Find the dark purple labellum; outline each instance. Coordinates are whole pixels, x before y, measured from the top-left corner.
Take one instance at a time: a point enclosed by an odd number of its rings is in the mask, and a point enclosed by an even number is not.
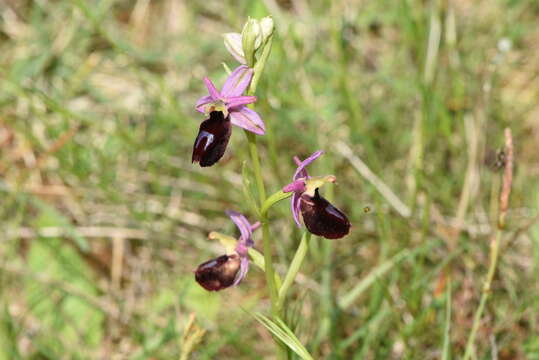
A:
[[[218,291],[231,286],[233,284],[240,267],[241,261],[238,255],[224,255],[200,264],[195,272],[195,279],[202,287],[209,291]]]
[[[210,113],[210,118],[201,123],[198,134],[193,147],[192,162],[199,162],[200,166],[204,167],[213,165],[215,163],[223,156],[231,135],[231,123],[228,117],[224,119],[224,114],[220,111],[214,111]]]
[[[349,221],[345,214],[335,207],[324,198],[320,196],[316,188],[314,197],[304,194],[301,196],[300,203],[300,207],[304,223],[309,231],[313,234],[330,239],[336,239],[341,238],[349,233],[350,225]]]

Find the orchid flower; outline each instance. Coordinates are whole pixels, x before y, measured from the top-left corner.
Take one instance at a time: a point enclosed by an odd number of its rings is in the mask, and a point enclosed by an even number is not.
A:
[[[324,153],[321,151],[317,151],[302,162],[298,157],[294,157],[297,167],[293,177],[293,181],[282,189],[285,192],[293,192],[291,199],[291,208],[294,219],[299,228],[301,225],[299,215],[301,212],[305,225],[310,233],[330,239],[342,238],[349,233],[350,225],[349,221],[345,214],[335,207],[319,194],[319,188],[327,182],[335,182],[336,178],[332,175],[328,175],[323,177],[309,177],[306,167]]]
[[[241,96],[249,85],[254,71],[243,64],[232,72],[225,82],[220,92],[208,78],[203,79],[210,94],[201,98],[196,102],[196,110],[210,116],[201,123],[198,134],[193,147],[192,162],[198,162],[202,167],[214,165],[223,155],[231,135],[232,130],[231,125],[235,125],[261,136],[265,133],[265,125],[260,116],[254,111],[246,107],[247,104],[253,103],[258,99],[254,96]]]
[[[217,238],[224,244],[227,249],[227,253],[216,258],[205,262],[199,265],[195,272],[195,280],[204,288],[209,291],[218,291],[229,287],[238,285],[246,275],[249,267],[248,248],[253,247],[252,232],[260,226],[260,222],[251,225],[245,216],[235,211],[227,211],[226,213],[236,225],[240,231],[240,236],[237,241],[229,236],[217,233],[211,233],[209,238]]]

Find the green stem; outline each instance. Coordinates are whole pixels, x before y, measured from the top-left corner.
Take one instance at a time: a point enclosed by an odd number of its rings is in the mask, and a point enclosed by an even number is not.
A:
[[[260,57],[256,62],[254,69],[253,79],[252,77],[251,83],[247,92],[247,95],[254,95],[259,80],[265,66],[268,58],[271,51],[272,43],[272,37],[270,37],[264,45],[263,51]]]
[[[282,191],[278,191],[266,199],[262,206],[260,210],[261,215],[264,216],[266,215],[268,210],[275,204],[280,201],[290,197],[292,194],[291,192],[287,193],[285,193]]]
[[[307,231],[304,232],[299,245],[297,249],[288,271],[282,285],[279,290],[278,303],[278,308],[281,309],[283,305],[288,291],[290,287],[294,281],[299,271],[307,253],[311,236],[311,234]]]
[[[271,302],[271,312],[273,316],[279,318],[280,314],[278,306],[278,297],[276,277],[277,275],[274,270],[272,256],[267,211],[271,205],[266,207],[264,212],[261,211],[259,219],[262,225],[264,263],[266,282]],[[253,168],[259,200],[259,208],[262,209],[266,203],[266,192],[261,170],[256,135],[248,131],[244,131],[248,140],[248,146]],[[272,40],[271,35],[263,46],[263,50],[261,56],[255,63],[253,77],[247,91],[247,95],[255,95],[257,85],[271,50]],[[278,347],[280,359],[286,359],[287,355],[286,351],[276,339]]]
[[[278,306],[278,296],[276,284],[274,280],[274,270],[271,252],[271,247],[268,222],[266,214],[261,212],[260,217],[260,221],[262,225],[264,258],[266,281],[271,302],[272,315],[279,316]],[[248,145],[253,167],[253,171],[255,178],[259,200],[259,205],[261,209],[266,201],[266,194],[259,158],[256,135],[248,131],[245,131],[248,141]],[[257,85],[271,50],[272,40],[271,35],[264,45],[262,53],[260,57],[256,62],[254,66],[254,74],[246,94],[253,95],[256,91]]]
[[[269,226],[266,217],[261,218],[263,234],[263,244],[265,265],[265,269],[266,281],[270,297],[271,303],[271,311],[273,316],[279,316],[278,301],[278,295],[275,280],[274,271],[271,252],[271,247],[269,233]]]
[[[278,302],[278,297],[274,274],[275,273],[273,265],[269,231],[269,226],[266,214],[261,213],[260,220],[262,227],[264,258],[266,281],[271,302],[272,315],[277,316],[279,315],[277,306]],[[259,199],[260,207],[262,207],[266,200],[266,192],[261,170],[257,145],[257,139],[255,134],[245,131],[248,141],[248,145],[253,167],[253,171],[255,178]]]
[[[260,164],[258,151],[257,144],[257,139],[256,135],[246,130],[245,131],[248,141],[248,146],[253,166],[253,170],[255,178],[260,205],[261,206],[263,205],[266,199],[266,194]]]
[[[474,319],[472,327],[467,343],[463,360],[467,360],[470,359],[474,350],[475,337],[479,328],[480,322],[484,308],[491,292],[491,284],[493,280],[497,266],[499,251],[499,247],[502,235],[502,229],[497,229],[495,240],[491,243],[490,256],[490,262],[486,280],[483,289],[479,305],[474,316]]]

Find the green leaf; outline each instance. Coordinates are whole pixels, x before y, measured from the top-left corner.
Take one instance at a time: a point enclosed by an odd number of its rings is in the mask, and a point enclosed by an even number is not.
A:
[[[296,336],[292,331],[281,319],[276,317],[272,320],[268,318],[260,313],[248,313],[253,316],[253,317],[265,327],[277,338],[285,345],[302,359],[305,360],[313,360],[313,358],[307,350]]]
[[[428,251],[437,244],[440,242],[433,243],[429,243],[413,250],[405,249],[398,253],[387,261],[381,264],[374,269],[354,287],[341,297],[338,302],[341,308],[347,308],[365,291],[376,282],[376,280],[390,271],[394,267],[404,260],[420,253]]]

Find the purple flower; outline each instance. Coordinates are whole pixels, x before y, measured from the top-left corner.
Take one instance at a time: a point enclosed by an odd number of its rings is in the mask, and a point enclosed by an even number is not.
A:
[[[293,177],[293,181],[282,189],[285,192],[293,192],[291,199],[291,208],[294,219],[298,227],[302,227],[298,216],[301,212],[305,225],[310,233],[330,239],[334,239],[341,238],[348,234],[350,229],[350,224],[348,219],[344,213],[335,207],[319,194],[319,188],[327,182],[335,182],[335,177],[331,175],[320,177],[313,177],[309,176],[305,168],[324,153],[321,151],[317,151],[302,162],[298,157],[294,157],[294,160],[298,166]]]
[[[225,82],[221,91],[217,90],[213,83],[208,78],[204,79],[209,95],[202,97],[197,101],[196,110],[209,115],[209,118],[202,122],[193,149],[192,162],[198,162],[202,167],[214,165],[223,155],[232,132],[231,124],[262,136],[265,132],[265,124],[256,112],[246,107],[247,104],[253,103],[258,99],[254,96],[243,96],[242,94],[249,85],[253,75],[253,70],[242,64],[232,72]]]
[[[240,237],[238,241],[234,241],[235,245],[228,253],[203,263],[198,266],[195,272],[195,279],[202,287],[209,291],[218,291],[229,287],[238,285],[246,275],[249,267],[248,252],[248,247],[253,247],[252,232],[260,226],[260,222],[251,225],[245,216],[237,212],[227,210],[227,214],[240,230]],[[228,241],[228,237],[220,234],[216,237],[221,237]]]

